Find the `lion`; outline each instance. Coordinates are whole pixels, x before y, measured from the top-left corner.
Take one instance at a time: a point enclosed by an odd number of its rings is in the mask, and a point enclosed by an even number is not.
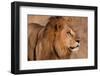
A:
[[[28,26],[29,30],[28,31],[28,59],[29,61],[36,60],[44,60],[59,59],[69,59],[72,52],[74,51],[78,51],[80,46],[80,41],[78,37],[77,39],[76,33],[67,25],[69,25],[69,21],[60,16],[52,16],[54,17],[50,17],[48,22],[47,22],[46,26],[41,26],[40,24],[34,23],[30,23]]]

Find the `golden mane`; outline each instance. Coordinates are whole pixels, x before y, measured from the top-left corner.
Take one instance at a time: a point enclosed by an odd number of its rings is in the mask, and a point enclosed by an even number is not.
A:
[[[67,41],[64,41],[65,36],[63,36],[63,31],[65,35],[66,31],[67,32],[66,30],[71,30],[68,26],[67,28],[67,23],[66,21],[63,17],[59,16],[54,16],[56,17],[50,17],[48,22],[45,27],[41,27],[41,25],[37,24],[30,24],[29,27],[29,44],[28,55],[28,59],[31,60],[46,60],[50,59],[48,60],[53,59],[65,59],[70,58],[71,52],[69,48],[67,48],[66,44],[68,44],[67,40],[68,42],[67,37],[65,40]],[[75,39],[74,41],[76,42]]]

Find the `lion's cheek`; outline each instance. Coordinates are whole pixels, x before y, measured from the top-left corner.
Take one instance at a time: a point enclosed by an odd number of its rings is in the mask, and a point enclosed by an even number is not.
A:
[[[69,46],[70,42],[70,40],[66,35],[63,30],[61,34],[59,41],[60,40],[64,46]]]
[[[64,44],[65,43],[60,43],[58,41],[55,45],[55,48],[58,54],[61,59],[64,58],[69,58],[70,57],[70,53],[67,48]]]

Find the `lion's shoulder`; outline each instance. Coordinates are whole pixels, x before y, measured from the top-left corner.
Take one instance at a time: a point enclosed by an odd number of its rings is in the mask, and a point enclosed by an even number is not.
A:
[[[29,34],[34,33],[36,33],[44,27],[44,26],[41,25],[36,23],[30,23],[28,26],[29,31],[28,29]]]
[[[34,29],[38,28],[42,28],[43,26],[37,23],[29,23],[29,28],[36,28]]]

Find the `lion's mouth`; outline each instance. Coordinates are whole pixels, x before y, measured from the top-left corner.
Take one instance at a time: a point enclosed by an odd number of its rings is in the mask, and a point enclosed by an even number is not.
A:
[[[69,51],[78,51],[79,50],[80,44],[78,44],[78,45],[74,47],[72,47],[68,48],[71,50]]]

